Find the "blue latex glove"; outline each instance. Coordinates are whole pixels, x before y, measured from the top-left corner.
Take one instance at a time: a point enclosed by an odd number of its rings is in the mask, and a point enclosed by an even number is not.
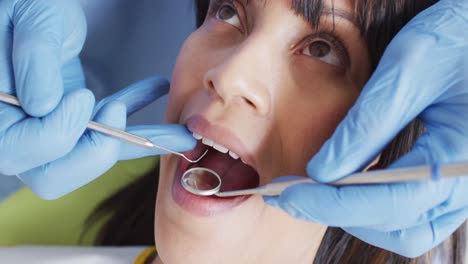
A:
[[[16,94],[20,101],[23,109],[0,102],[0,173],[7,175],[16,175],[36,193],[47,200],[57,198],[82,186],[104,173],[119,159],[127,159],[159,154],[162,152],[135,147],[99,133],[86,130],[87,124],[91,117],[96,121],[115,128],[125,129],[126,112],[132,113],[166,93],[168,89],[167,81],[157,78],[147,79],[102,101],[95,107],[93,94],[86,89],[82,67],[77,56],[82,49],[86,33],[85,18],[80,6],[74,1],[52,0],[31,1],[11,0],[0,0],[0,92]],[[185,151],[193,148],[196,142],[184,127],[176,125],[169,126],[151,126],[127,128],[130,132],[145,136],[159,144],[176,151]]]
[[[310,177],[321,182],[331,182],[363,169],[405,125],[418,115],[428,130],[417,142],[411,152],[392,164],[392,168],[468,160],[468,1],[442,0],[416,17],[402,29],[388,47],[376,71],[364,89],[359,99],[334,134],[308,164],[307,171]],[[287,189],[278,197],[271,198],[265,197],[266,202],[284,210],[294,217],[343,228],[348,232],[364,241],[408,257],[416,257],[431,249],[446,238],[468,218],[468,178],[462,177],[433,182],[335,188],[330,186],[306,184],[297,185]]]

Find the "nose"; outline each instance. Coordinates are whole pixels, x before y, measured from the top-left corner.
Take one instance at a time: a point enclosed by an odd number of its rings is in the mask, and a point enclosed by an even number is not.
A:
[[[271,69],[271,62],[265,51],[260,48],[262,45],[255,41],[250,41],[246,40],[237,47],[226,49],[222,52],[215,55],[219,57],[212,61],[216,61],[212,67],[207,71],[204,77],[204,85],[213,95],[218,97],[226,104],[234,104],[248,109],[254,112],[258,115],[264,116],[269,113],[271,105],[271,98],[273,73]]]

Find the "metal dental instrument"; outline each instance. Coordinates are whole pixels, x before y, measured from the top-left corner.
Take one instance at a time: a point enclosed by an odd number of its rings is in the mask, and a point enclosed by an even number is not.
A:
[[[220,190],[222,181],[219,175],[215,171],[202,167],[195,167],[187,170],[183,175],[181,181],[183,187],[188,191],[194,194],[202,196],[206,196],[217,195]]]
[[[127,142],[141,147],[150,148],[154,148],[162,150],[179,156],[191,163],[197,163],[207,154],[208,150],[205,151],[198,159],[194,160],[190,159],[183,154],[166,148],[155,144],[149,140],[145,138],[120,130],[92,121],[89,121],[87,127],[88,128],[95,131],[114,137]],[[3,93],[0,93],[0,101],[3,102],[20,107],[20,103],[17,98],[11,95]]]
[[[389,183],[397,183],[428,180],[436,180],[447,177],[468,176],[468,161],[465,162],[439,165],[423,166],[395,169],[371,171],[353,174],[346,178],[330,184],[335,186],[356,185],[369,185]],[[220,176],[214,171],[204,168],[199,168],[195,167],[188,170],[183,174],[181,181],[184,188],[195,195],[206,196],[214,195],[220,197],[226,197],[246,195],[259,194],[267,196],[275,196],[280,194],[284,189],[295,184],[304,183],[308,183],[319,184],[309,178],[270,183],[256,188],[232,191],[220,192],[222,181]]]

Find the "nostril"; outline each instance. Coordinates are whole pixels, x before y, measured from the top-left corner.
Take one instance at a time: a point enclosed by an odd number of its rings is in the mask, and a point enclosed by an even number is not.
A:
[[[258,83],[255,78],[251,78],[247,75],[241,75],[230,72],[221,71],[217,67],[216,69],[210,70],[206,73],[203,79],[203,84],[205,91],[210,98],[220,101],[225,104],[236,104],[252,111],[260,115],[266,115],[270,110],[270,95],[264,83]]]
[[[210,95],[214,98],[220,98],[223,102],[224,100],[224,99],[218,92],[215,86],[213,81],[212,80],[208,80],[206,83],[206,87],[209,95]]]
[[[270,106],[267,96],[257,96],[253,95],[251,96],[242,96],[241,99],[242,104],[247,108],[249,108],[254,112],[259,115],[264,116],[268,114],[270,110],[269,106]]]
[[[207,86],[209,90],[215,90],[215,88],[214,84],[212,80],[210,80],[209,79],[208,84]]]
[[[248,105],[254,109],[258,108],[256,106],[252,101],[245,97],[243,97],[243,99]]]

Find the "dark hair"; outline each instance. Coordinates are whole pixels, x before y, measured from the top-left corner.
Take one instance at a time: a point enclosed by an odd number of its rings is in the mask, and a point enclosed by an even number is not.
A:
[[[153,212],[147,208],[154,208],[158,181],[159,165],[153,171],[143,176],[110,197],[98,206],[88,219],[86,225],[90,226],[102,218],[106,219],[105,225],[99,232],[95,241],[96,245],[154,245],[154,232]],[[317,253],[314,263],[379,263],[383,264],[390,263],[432,263],[436,255],[439,263],[450,263],[459,264],[465,261],[465,223],[456,232],[437,247],[420,257],[413,259],[409,259],[365,243],[338,228],[328,228],[326,233]],[[379,1],[367,0],[356,1],[355,8],[362,34],[367,43],[373,69],[375,68],[389,42],[406,23],[418,13],[436,2],[435,0],[383,0]],[[423,124],[415,119],[403,129],[388,145],[383,151],[379,162],[375,167],[384,168],[409,151],[416,140],[424,131]],[[323,10],[322,0],[294,0],[294,9],[317,26]],[[197,26],[203,23],[209,7],[209,0],[195,0],[197,8]]]

